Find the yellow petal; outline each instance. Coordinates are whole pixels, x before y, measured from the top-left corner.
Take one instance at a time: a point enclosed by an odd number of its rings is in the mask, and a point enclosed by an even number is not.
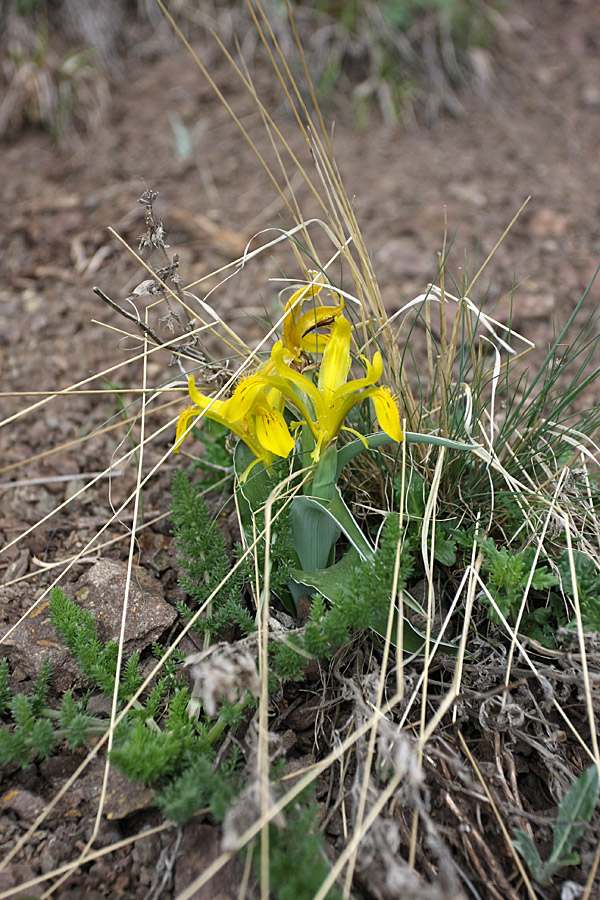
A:
[[[319,373],[318,389],[327,405],[330,401],[332,396],[346,381],[351,363],[350,347],[351,337],[351,324],[345,317],[339,316],[335,321],[331,331],[330,337],[324,351]]]
[[[332,328],[336,319],[343,311],[343,303],[338,306],[317,306],[302,315],[296,325],[297,337],[297,342],[301,350],[311,353],[323,353],[326,345],[329,340],[329,335],[324,333],[317,333],[318,328]]]
[[[256,411],[255,421],[257,438],[262,447],[274,454],[283,458],[287,457],[294,447],[295,443],[282,414],[274,409],[262,408]]]
[[[250,413],[260,394],[264,392],[265,380],[263,376],[259,374],[254,374],[243,379],[239,382],[230,398],[224,402],[220,413],[231,422],[236,422],[241,420]]]
[[[286,364],[286,350],[282,342],[278,340],[273,347],[271,353],[271,359],[280,378],[271,377],[270,381],[272,385],[279,388],[287,399],[298,408],[305,418],[306,406],[293,397],[293,384],[309,398],[313,406],[314,412],[318,416],[322,413],[323,399],[317,388],[309,378]]]
[[[373,403],[379,424],[383,431],[396,442],[401,442],[403,439],[403,433],[401,428],[399,410],[389,388],[385,387],[380,387],[368,393]]]
[[[190,428],[195,417],[201,413],[196,407],[189,407],[181,411],[179,415],[177,426],[175,442],[173,452],[179,452],[180,445],[186,438],[190,436]]]
[[[298,325],[302,317],[302,310],[304,303],[319,294],[322,288],[312,284],[308,284],[303,286],[294,292],[286,304],[284,313],[283,334],[285,346],[292,352],[295,358],[301,352],[301,336],[299,330]],[[317,277],[319,273],[311,271],[309,274],[313,279]]]
[[[366,357],[362,357],[367,369],[366,375],[362,378],[352,380],[338,388],[332,402],[335,402],[351,393],[355,393],[364,388],[374,384],[381,377],[383,369],[383,361],[380,353],[376,352],[371,363]]]
[[[211,398],[203,394],[196,388],[194,376],[190,375],[188,381],[188,390],[191,398],[201,412],[210,405],[210,409],[207,415],[212,418],[218,421],[222,421],[222,418],[216,418],[222,415],[223,401]]]
[[[281,413],[284,409],[285,405],[285,398],[279,389],[275,387],[270,387],[266,392],[267,401],[269,407],[276,410]]]
[[[195,415],[202,413],[207,417],[227,427],[238,437],[245,441],[254,454],[260,457],[262,453],[261,447],[256,439],[249,435],[244,419],[232,419],[227,414],[227,405],[230,400],[224,401],[208,397],[197,390],[193,376],[189,376],[188,387],[190,394],[196,405]],[[180,430],[178,426],[178,435]]]
[[[254,459],[239,477],[239,483],[242,484],[246,481],[250,472],[258,463],[263,461],[259,458]]]

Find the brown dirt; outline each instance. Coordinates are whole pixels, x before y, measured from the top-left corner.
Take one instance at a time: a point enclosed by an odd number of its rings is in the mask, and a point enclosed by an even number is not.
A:
[[[117,412],[113,394],[95,393],[43,402],[34,392],[61,390],[103,369],[112,383],[139,385],[142,363],[125,364],[141,344],[99,325],[123,328],[125,323],[91,292],[95,283],[116,299],[123,299],[144,276],[130,254],[106,231],[109,225],[134,246],[144,229],[140,178],[160,193],[157,209],[165,223],[171,248],[180,253],[182,276],[190,281],[236,257],[256,231],[279,222],[276,198],[268,180],[213,93],[179,45],[151,41],[140,51],[141,34],[131,29],[125,74],[113,85],[110,111],[100,130],[58,150],[43,131],[27,128],[2,146],[0,170],[5,217],[0,240],[0,365],[2,373],[0,470],[0,577],[30,576],[1,590],[0,608],[3,624],[12,625],[34,602],[55,573],[43,565],[81,550],[135,484],[132,462],[107,486],[106,480],[33,530],[27,530],[128,447],[124,430],[102,430]],[[562,323],[593,277],[600,258],[600,88],[600,10],[594,0],[550,0],[544,3],[511,2],[502,52],[494,55],[493,82],[486,92],[463,91],[461,118],[442,118],[431,128],[391,128],[376,124],[358,134],[344,113],[334,129],[337,160],[373,258],[387,306],[391,312],[435,278],[446,215],[453,242],[450,265],[456,271],[467,254],[472,272],[487,254],[527,195],[533,199],[490,264],[489,302],[507,317],[512,284],[518,283],[513,324],[536,342],[539,360],[553,336],[552,316]],[[161,878],[179,849],[180,836],[172,828],[85,866],[58,890],[57,897],[171,897],[215,855],[217,844],[210,825],[197,825],[198,841],[185,829],[182,844],[196,849],[162,893],[152,893],[159,856]],[[92,767],[0,879],[0,892],[72,859],[91,833],[102,766]],[[1,790],[6,811],[0,827],[0,841],[8,851],[79,761],[66,754],[22,772],[6,771]],[[241,317],[273,300],[277,291],[266,279],[278,273],[272,260],[262,260],[245,282],[235,282],[218,296],[219,312],[239,328]],[[119,784],[95,845],[101,847],[161,820],[145,794],[125,809],[118,808]],[[166,600],[173,602],[176,590],[165,520],[140,544],[138,563],[162,580]],[[203,44],[199,50],[253,135],[260,133],[260,119],[232,74]],[[165,514],[169,501],[170,460],[144,492],[146,518]],[[189,128],[202,122],[191,159],[177,160],[169,116],[175,109]],[[127,530],[117,521],[101,539],[121,538],[101,555],[126,558]],[[162,350],[151,360],[147,377],[153,385],[164,381],[168,356]],[[239,872],[228,872],[212,896],[236,897]],[[146,464],[151,465],[170,445],[173,427],[149,447]],[[271,76],[256,62],[255,79],[269,96]],[[90,567],[80,562],[64,578],[71,585]],[[153,425],[170,421],[179,403],[153,417]],[[38,398],[41,403],[19,418],[20,411]],[[293,119],[282,119],[288,134],[294,135]],[[86,387],[99,391],[103,383],[96,377]],[[42,459],[35,458],[59,445],[65,448]],[[79,474],[77,482],[50,479]],[[592,388],[588,401],[598,403],[597,390]],[[67,443],[88,435],[85,443]]]

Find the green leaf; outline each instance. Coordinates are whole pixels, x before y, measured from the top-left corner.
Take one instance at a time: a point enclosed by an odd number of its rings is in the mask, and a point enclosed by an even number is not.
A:
[[[600,786],[597,767],[593,765],[583,772],[566,794],[558,809],[557,822],[554,828],[554,840],[550,861],[565,865],[563,859],[567,857],[574,845],[584,833],[586,827],[585,823],[589,823],[597,802]]]
[[[298,557],[302,569],[308,570],[325,568],[329,561],[332,549],[340,536],[341,532],[340,526],[326,508],[325,502],[314,498],[303,496],[296,496],[290,505],[290,519],[293,545]]]
[[[454,565],[456,561],[456,540],[453,536],[445,537],[441,528],[436,528],[434,548],[434,559],[442,565],[449,567]]]
[[[0,662],[0,715],[4,715],[8,710],[10,706],[12,695],[9,684],[9,667],[7,658],[5,656]]]
[[[343,500],[336,485],[333,498],[329,501],[314,497],[298,496],[291,502],[291,519],[294,548],[297,552],[302,569],[308,571],[326,568],[331,552],[341,533],[344,533],[361,558],[373,558],[374,549],[362,532]]]
[[[422,519],[425,511],[425,484],[424,480],[416,471],[412,471],[409,475],[405,488],[405,510],[407,515],[412,518]],[[401,483],[398,479],[397,489],[401,489]]]
[[[312,481],[307,487],[304,492],[305,494],[319,498],[323,500],[331,500],[333,496],[335,487],[338,479],[337,468],[338,452],[334,443],[326,448],[315,468],[314,476]]]
[[[300,569],[291,569],[290,574],[298,583],[315,589],[334,605],[341,597],[348,586],[360,559],[359,555],[354,548],[350,548],[340,561],[329,567],[307,571]]]
[[[534,879],[542,886],[548,885],[558,870],[566,866],[577,865],[580,861],[579,855],[571,849],[582,836],[596,806],[600,786],[597,767],[594,765],[584,771],[567,793],[559,806],[556,824],[553,826],[554,838],[552,852],[547,862],[543,864],[533,840],[524,832],[519,829],[513,829],[514,845],[527,864]]]
[[[50,686],[50,682],[52,673],[50,661],[46,658],[42,662],[41,670],[36,678],[30,697],[30,702],[33,715],[37,716],[40,715],[46,704]]]
[[[74,699],[72,690],[68,689],[63,696],[59,713],[58,720],[61,728],[68,728],[72,720],[74,719],[78,712],[77,705]]]
[[[291,570],[291,576],[299,582],[315,589],[331,602],[333,607],[340,606],[343,598],[353,590],[357,564],[361,561],[356,548],[350,548],[339,562],[330,567],[311,571]],[[403,648],[411,653],[420,653],[424,649],[426,637],[404,616],[403,631]],[[371,630],[383,638],[386,633],[387,618],[382,615],[377,621],[374,617],[370,624]],[[403,596],[404,604],[422,616],[426,615],[424,609],[405,591]],[[452,654],[456,653],[456,646],[449,642],[443,641],[439,643],[440,648]],[[392,642],[397,632],[396,624],[392,631]],[[431,640],[432,648],[435,642]]]
[[[261,462],[257,462],[252,469],[243,483],[238,483],[238,491],[245,502],[242,509],[242,520],[245,528],[252,528],[252,512],[257,512],[266,502],[271,492],[277,486],[277,480],[269,472]],[[239,441],[234,452],[234,469],[239,479],[255,459],[254,455],[244,442]],[[244,512],[248,517],[244,518]]]
[[[332,446],[326,450],[320,462],[316,467],[314,478],[307,489],[311,494],[296,496],[290,505],[290,515],[294,548],[303,569],[310,570],[324,568],[329,560],[331,551],[342,532],[355,547],[363,558],[372,557],[374,549],[364,535],[343,500],[334,480],[339,470],[337,449]],[[277,478],[259,462],[253,468],[244,482],[239,486],[240,508],[242,523],[248,536],[252,534],[252,515],[262,508],[278,482]],[[255,458],[244,442],[238,442],[234,456],[235,471],[241,475]]]
[[[535,844],[529,835],[525,832],[517,828],[513,828],[513,844],[515,848],[520,854],[526,863],[533,878],[540,883],[544,877],[544,867]]]
[[[338,452],[338,461],[337,474],[338,478],[344,467],[359,453],[389,444],[395,443],[385,432],[377,432],[364,436],[368,446],[360,439],[353,441],[341,448]],[[406,432],[404,438],[406,444],[415,443],[438,446],[443,446],[447,448],[463,452],[467,450],[480,450],[479,445],[455,441],[437,435]]]
[[[329,503],[328,510],[331,515],[333,515],[342,531],[363,559],[372,559],[375,553],[375,549],[365,536],[343,500],[341,493],[337,485],[333,497]]]
[[[12,733],[5,727],[0,730],[0,765],[4,766],[16,761],[19,761],[22,767],[25,768],[29,765],[29,756],[22,728]]]
[[[90,730],[90,717],[82,713],[77,713],[70,721],[66,731],[66,737],[69,748],[73,750],[82,744],[86,739]]]
[[[557,587],[558,580],[555,575],[547,570],[546,566],[541,566],[535,570],[531,583],[531,588],[534,590],[542,591],[552,587]]]
[[[17,725],[22,727],[26,732],[30,731],[33,726],[34,720],[30,699],[25,695],[21,693],[15,696],[12,700],[11,707],[11,713],[14,720]]]
[[[54,731],[51,722],[46,718],[38,718],[35,722],[31,730],[29,741],[30,746],[35,750],[40,757],[44,758],[48,758],[52,753],[55,741]]]
[[[587,597],[600,594],[600,573],[596,568],[592,559],[583,552],[574,550],[573,557],[574,567],[580,601]],[[573,596],[574,592],[573,588],[569,555],[568,550],[563,550],[556,562],[561,577],[564,590],[568,596]]]
[[[388,435],[383,432],[377,432],[365,436],[366,446],[363,440],[358,439],[346,444],[337,451],[337,462],[336,483],[344,467],[359,454],[368,450],[375,449],[394,442]]]

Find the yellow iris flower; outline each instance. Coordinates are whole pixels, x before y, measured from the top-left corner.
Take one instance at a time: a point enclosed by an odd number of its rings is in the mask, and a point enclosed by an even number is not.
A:
[[[195,417],[204,415],[224,425],[245,442],[256,458],[243,475],[243,481],[254,464],[260,461],[268,467],[276,457],[286,458],[295,447],[295,440],[283,414],[286,405],[301,418],[291,428],[307,425],[316,443],[311,457],[318,463],[323,450],[343,430],[354,431],[343,423],[353,407],[367,398],[371,400],[381,428],[393,441],[403,441],[398,408],[389,388],[375,385],[382,375],[383,361],[378,351],[371,361],[362,356],[366,371],[365,377],[348,380],[351,364],[351,323],[341,314],[344,306],[315,306],[308,312],[303,312],[303,304],[320,292],[321,286],[310,284],[296,291],[286,305],[283,338],[273,346],[270,360],[237,385],[231,397],[223,401],[207,397],[196,388],[193,376],[189,376],[189,392],[194,405],[180,413],[174,451],[178,450]],[[306,352],[323,354],[316,383],[298,370]],[[329,334],[315,333],[320,326],[329,329]]]
[[[196,388],[194,376],[190,375],[188,381],[189,394],[195,405],[182,411],[178,420],[174,452],[178,452],[181,444],[188,434],[194,418],[203,415],[224,425],[246,443],[256,458],[253,465],[260,461],[266,466],[271,465],[276,456],[286,458],[294,447],[295,442],[282,414],[283,403],[280,393],[271,389],[268,380],[259,372],[240,381],[230,398],[224,401],[207,397]],[[252,466],[249,466],[243,476],[244,480]]]
[[[367,398],[371,399],[382,430],[395,441],[400,442],[403,438],[398,408],[389,388],[373,386],[383,372],[383,362],[379,352],[375,353],[372,362],[363,357],[367,374],[362,378],[347,380],[351,364],[351,323],[341,315],[335,319],[322,357],[317,384],[285,362],[286,351],[282,341],[277,342],[272,351],[271,360],[282,381],[293,384],[300,393],[308,398],[315,415],[305,414],[306,406],[301,410],[303,421],[309,428],[315,440],[315,448],[312,454],[314,461],[318,462],[322,451],[339,433],[341,429],[352,431],[343,424],[348,414],[354,406]],[[278,385],[287,400],[298,409],[297,394],[295,400]]]
[[[314,300],[321,292],[323,286],[310,283],[295,291],[287,301],[284,312],[283,329],[283,341],[291,361],[300,363],[304,353],[322,353],[329,339],[329,335],[316,332],[319,327],[331,327],[336,319],[343,312],[343,302],[340,297],[340,305],[317,305]],[[318,272],[310,271],[310,275],[313,281],[320,276]],[[312,300],[312,307],[304,313],[304,305]]]

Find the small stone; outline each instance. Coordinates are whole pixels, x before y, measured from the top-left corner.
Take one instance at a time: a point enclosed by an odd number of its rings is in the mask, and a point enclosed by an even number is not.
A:
[[[462,203],[468,204],[477,209],[484,209],[487,205],[488,199],[484,192],[474,183],[458,183],[449,185],[449,192],[454,198]]]
[[[543,208],[534,213],[529,223],[528,229],[531,237],[540,238],[546,238],[564,235],[570,226],[572,221],[571,215],[548,208]]]
[[[105,805],[105,817],[110,821],[122,819],[134,813],[152,807],[154,802],[155,791],[138,782],[133,782],[115,770],[111,768],[107,790]]]
[[[600,109],[600,87],[593,83],[588,83],[582,88],[581,97],[582,103],[584,107],[595,110]]]
[[[11,635],[11,643],[7,645],[9,661],[12,669],[21,669],[29,677],[33,679],[38,675],[43,661],[47,659],[51,664],[53,676],[53,686],[60,694],[71,687],[76,679],[79,671],[74,657],[67,651],[50,622],[48,601],[44,601],[33,608]]]
[[[95,616],[101,641],[117,640],[120,634],[124,600],[127,583],[127,564],[116,560],[102,559],[88,570],[78,581],[74,599]],[[129,589],[127,616],[125,634],[125,647],[128,654],[137,649],[142,649],[156,640],[176,619],[176,611],[164,601],[164,592],[161,582],[144,569],[134,566]]]
[[[3,579],[3,583],[7,583],[22,576],[27,572],[31,553],[28,548],[25,548],[20,551],[18,555],[8,566]]]
[[[23,863],[15,863],[7,867],[4,871],[0,873],[0,890],[2,893],[6,890],[21,886],[34,879],[36,874],[30,865]],[[22,893],[18,893],[10,895],[16,900],[31,900],[32,892],[25,889]]]
[[[66,753],[62,754],[57,754],[41,761],[39,765],[40,774],[47,780],[63,779],[69,777],[76,769],[80,763],[80,759],[72,753]]]
[[[14,812],[24,820],[31,822],[39,815],[46,805],[42,798],[28,790],[18,789],[13,789],[4,794],[0,799],[0,813],[10,810]]]
[[[47,848],[40,854],[39,861],[42,874],[46,874],[56,868],[57,864],[57,860],[53,853]]]
[[[136,841],[132,854],[133,859],[147,866],[155,863],[160,854],[161,845],[159,836],[156,833],[151,835],[145,836]]]

